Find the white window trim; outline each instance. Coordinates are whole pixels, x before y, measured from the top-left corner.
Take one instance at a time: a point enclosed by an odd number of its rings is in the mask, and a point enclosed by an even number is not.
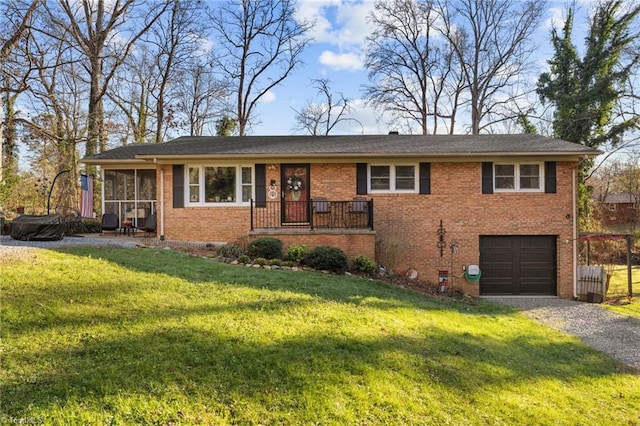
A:
[[[219,207],[242,206],[250,206],[250,201],[242,202],[242,190],[243,186],[242,179],[242,168],[251,168],[251,183],[252,193],[250,198],[255,199],[255,168],[253,164],[221,163],[199,163],[197,164],[186,164],[184,168],[184,180],[185,184],[184,199],[184,203],[185,207]],[[205,167],[236,167],[236,180],[235,185],[236,201],[228,202],[210,202],[205,200],[204,173]],[[189,172],[190,168],[199,168],[199,202],[194,202],[190,201],[190,193]]]
[[[419,163],[369,163],[367,166],[367,187],[368,193],[380,194],[403,193],[411,194],[412,193],[419,193]],[[388,166],[390,169],[390,189],[372,189],[371,184],[372,177],[371,172],[371,166]],[[395,189],[396,179],[396,166],[410,166],[414,168],[414,189]]]
[[[521,162],[502,162],[493,164],[493,186],[494,192],[520,192],[539,193],[543,193],[545,190],[544,162],[532,161],[523,161]],[[538,165],[539,175],[539,188],[533,189],[526,188],[524,189],[520,188],[520,165]],[[496,166],[500,166],[503,165],[514,165],[515,181],[515,188],[496,188]]]

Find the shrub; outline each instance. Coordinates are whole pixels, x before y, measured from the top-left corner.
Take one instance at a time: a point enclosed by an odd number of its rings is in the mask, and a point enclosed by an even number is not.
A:
[[[218,247],[217,252],[218,255],[227,258],[231,258],[236,259],[245,254],[246,254],[242,248],[232,243],[228,243]]]
[[[286,256],[288,260],[297,261],[295,262],[300,262],[308,255],[309,251],[308,247],[305,245],[297,244],[293,244],[288,247]]]
[[[250,242],[248,246],[248,254],[252,257],[273,258],[281,258],[282,256],[283,245],[281,240],[275,238],[269,237],[262,237],[257,239]]]
[[[280,266],[282,262],[281,259],[271,259],[269,262],[270,265],[275,266]]]
[[[263,266],[267,264],[268,262],[266,258],[262,257],[258,257],[254,259],[253,263],[258,265]]]
[[[239,263],[247,264],[250,263],[250,259],[248,255],[243,255],[239,256],[238,259],[237,259]]]
[[[288,267],[292,267],[296,266],[296,262],[287,260],[289,261],[284,261],[282,262],[282,266]]]
[[[357,270],[362,271],[368,274],[372,274],[376,268],[376,263],[365,256],[361,255],[356,257],[353,262],[354,266]]]
[[[347,258],[344,252],[338,248],[327,246],[318,246],[310,251],[308,255],[304,259],[305,264],[315,269],[322,270],[328,270],[337,273],[344,273],[348,268]]]
[[[81,221],[73,222],[70,224],[68,233],[71,234],[101,233],[101,222],[96,219],[82,219]]]

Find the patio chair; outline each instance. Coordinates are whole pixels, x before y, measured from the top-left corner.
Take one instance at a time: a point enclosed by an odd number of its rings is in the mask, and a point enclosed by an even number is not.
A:
[[[324,197],[315,197],[313,200],[313,212],[315,216],[315,225],[319,227],[331,227],[331,208],[329,201]]]
[[[138,229],[145,231],[146,235],[147,236],[148,236],[152,233],[156,233],[157,223],[157,214],[154,213],[149,215],[144,225]]]
[[[117,235],[120,227],[119,219],[117,215],[112,213],[106,213],[102,215],[100,233],[102,236],[104,231],[114,231],[115,235]]]
[[[366,226],[368,219],[368,201],[366,197],[355,197],[349,204],[349,218],[348,227],[362,228]]]

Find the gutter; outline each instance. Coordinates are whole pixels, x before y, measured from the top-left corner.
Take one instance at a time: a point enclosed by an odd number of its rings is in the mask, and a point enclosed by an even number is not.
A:
[[[241,159],[260,160],[303,159],[307,161],[312,160],[335,159],[335,160],[354,159],[360,161],[364,161],[368,159],[411,158],[426,158],[449,159],[471,161],[481,158],[486,159],[512,157],[543,157],[559,159],[564,159],[568,161],[578,161],[586,156],[594,156],[599,155],[594,153],[574,152],[485,152],[479,153],[475,152],[455,153],[431,153],[427,152],[417,153],[372,153],[285,153],[271,154],[267,153],[233,154],[216,154],[170,155],[159,155],[155,156],[141,155],[135,156],[137,160],[155,161],[159,164],[165,164],[193,160],[234,160]]]
[[[577,280],[578,258],[578,244],[577,221],[577,184],[578,166],[573,168],[572,179],[572,199],[573,221],[572,220],[573,228],[573,236],[572,240],[573,246],[573,298],[577,300]]]

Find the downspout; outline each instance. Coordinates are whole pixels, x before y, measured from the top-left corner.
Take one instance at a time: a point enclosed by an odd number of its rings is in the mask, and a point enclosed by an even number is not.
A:
[[[572,222],[573,226],[573,237],[572,239],[573,245],[573,298],[577,300],[577,278],[578,256],[578,243],[577,220],[577,173],[578,169],[577,166],[573,169],[572,178],[572,202],[573,218]]]
[[[164,229],[164,190],[165,178],[164,167],[159,168],[161,172],[160,187],[160,197],[159,208],[160,230],[160,240],[163,241],[165,240]],[[157,159],[153,159],[155,164],[157,169]]]

